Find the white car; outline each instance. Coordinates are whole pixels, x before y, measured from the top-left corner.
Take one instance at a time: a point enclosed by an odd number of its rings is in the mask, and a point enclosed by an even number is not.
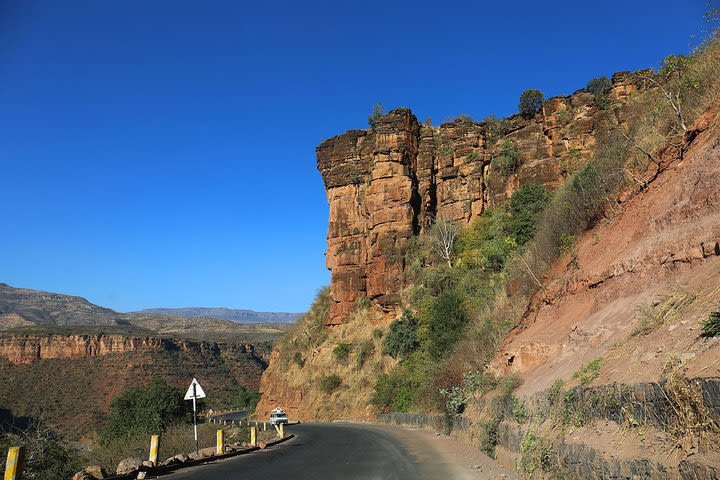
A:
[[[288,418],[286,413],[279,407],[273,409],[270,416],[270,424],[275,425],[284,424],[288,424]]]

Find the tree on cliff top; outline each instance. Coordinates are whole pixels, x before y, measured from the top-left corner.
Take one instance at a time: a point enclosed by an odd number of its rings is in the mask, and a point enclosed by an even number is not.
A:
[[[373,107],[372,112],[368,118],[368,123],[371,127],[375,127],[379,120],[384,114],[384,106],[380,103],[376,103]]]
[[[527,89],[520,96],[518,108],[521,115],[527,118],[532,118],[533,116],[541,111],[544,100],[544,95],[539,89]]]

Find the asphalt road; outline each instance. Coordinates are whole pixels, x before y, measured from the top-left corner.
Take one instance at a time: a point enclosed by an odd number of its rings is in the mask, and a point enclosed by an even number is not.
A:
[[[228,422],[233,420],[238,421],[243,420],[247,417],[247,413],[244,411],[240,411],[236,412],[233,412],[221,414],[214,414],[210,417],[220,421],[227,420]]]
[[[256,478],[271,479],[411,479],[415,480],[430,479],[438,480],[491,478],[488,473],[482,474],[482,470],[472,470],[467,464],[469,455],[462,453],[447,453],[442,440],[431,433],[410,432],[396,427],[372,425],[335,423],[337,424],[303,424],[288,426],[287,433],[296,433],[296,437],[283,444],[265,450],[179,471],[165,477],[171,480],[226,480]]]

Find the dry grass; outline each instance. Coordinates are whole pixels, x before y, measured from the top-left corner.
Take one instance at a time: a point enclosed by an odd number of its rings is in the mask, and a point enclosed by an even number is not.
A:
[[[672,449],[694,443],[699,447],[711,445],[715,445],[720,436],[720,426],[711,416],[705,404],[698,380],[687,379],[682,364],[678,364],[667,374],[663,388],[663,392],[675,414],[674,421],[669,427],[669,431],[675,442]]]
[[[667,295],[662,300],[649,305],[638,307],[637,320],[638,324],[631,333],[631,337],[642,335],[646,335],[655,331],[665,324],[678,318],[692,306],[699,297],[701,293],[694,291],[690,291],[677,284],[672,293]]]
[[[379,328],[385,329],[391,321],[383,313],[371,308],[358,308],[347,320],[344,324],[324,329],[322,336],[306,337],[315,339],[306,350],[294,350],[299,345],[296,339],[289,339],[282,345],[290,351],[282,351],[277,363],[271,365],[274,383],[285,385],[285,391],[303,391],[303,402],[307,407],[306,415],[321,419],[338,418],[367,418],[370,414],[369,405],[372,397],[376,380],[380,374],[388,372],[398,362],[389,356],[382,354],[382,339],[375,331]],[[324,393],[320,385],[321,379],[330,375],[337,375],[341,380],[341,385],[329,393]],[[352,352],[346,360],[339,360],[333,352],[340,343],[351,344]],[[295,351],[302,351],[304,363],[301,367],[291,359]],[[297,331],[302,337],[309,327],[303,326]],[[359,351],[363,352],[362,363],[355,358]]]

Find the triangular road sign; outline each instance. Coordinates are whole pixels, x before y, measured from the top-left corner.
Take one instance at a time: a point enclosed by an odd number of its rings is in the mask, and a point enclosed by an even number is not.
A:
[[[191,400],[194,398],[198,399],[207,397],[206,396],[202,388],[198,382],[194,377],[185,395],[184,400]]]

